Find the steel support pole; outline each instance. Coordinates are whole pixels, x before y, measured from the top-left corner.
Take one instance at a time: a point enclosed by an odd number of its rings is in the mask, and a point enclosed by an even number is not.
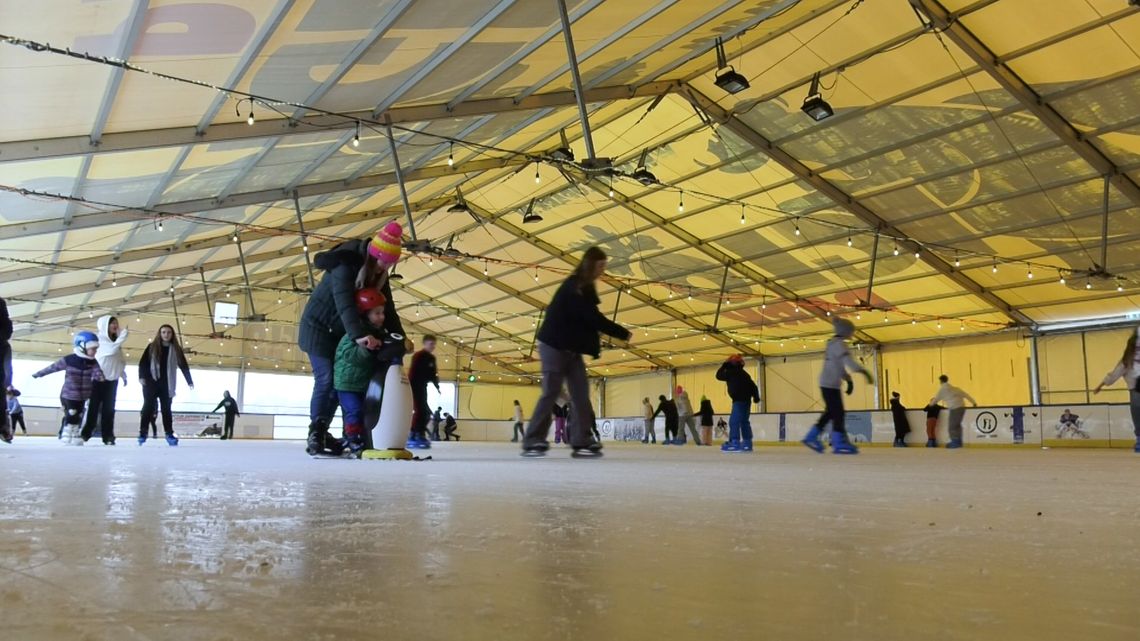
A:
[[[730,266],[726,263],[722,277],[722,283],[720,289],[718,301],[714,318],[713,328],[714,330],[718,329],[721,310],[725,296],[725,290],[729,273]]]
[[[872,296],[878,257],[878,251],[880,239],[880,235],[877,231],[874,237],[870,268],[870,272],[867,289],[865,305],[871,307]]]
[[[571,25],[567,11],[565,0],[556,0],[561,20],[563,33],[566,46],[570,70],[573,82],[575,96],[583,130],[583,139],[586,146],[588,160],[592,160],[596,157],[587,112],[579,69],[571,29]]]
[[[212,333],[216,334],[217,332],[214,320],[213,312],[207,285],[204,275],[204,269],[198,268],[207,307],[207,314],[210,318]]]
[[[387,136],[390,146],[396,180],[400,193],[407,220],[409,234],[413,241],[417,240],[417,235],[415,230],[413,217],[407,193],[397,149],[397,145],[393,134],[390,119],[385,115],[385,127]]]
[[[1100,267],[1102,271],[1108,272],[1107,259],[1108,246],[1109,224],[1109,206],[1111,182],[1111,176],[1105,175],[1104,180],[1103,203],[1102,232],[1101,251],[1101,263]]]
[[[299,200],[298,190],[294,190],[292,194],[298,221],[298,227],[300,234],[304,251],[303,251],[308,271],[310,290],[314,289],[316,284],[313,271],[311,258],[307,249],[308,245],[307,238],[304,228],[303,215]]]
[[[255,304],[248,272],[240,237],[236,242],[238,250],[240,264],[246,288],[247,300],[249,307],[249,317],[257,317]]]

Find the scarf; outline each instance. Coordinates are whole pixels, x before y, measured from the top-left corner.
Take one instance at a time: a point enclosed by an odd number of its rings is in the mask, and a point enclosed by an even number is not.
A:
[[[177,374],[180,368],[177,359],[177,354],[175,349],[171,343],[164,343],[157,348],[159,356],[155,358],[154,351],[151,352],[150,365],[151,378],[157,383],[161,379],[162,369],[163,366],[168,375],[167,378],[169,399],[175,397],[177,378]],[[160,365],[162,345],[169,347],[167,361],[164,365]]]

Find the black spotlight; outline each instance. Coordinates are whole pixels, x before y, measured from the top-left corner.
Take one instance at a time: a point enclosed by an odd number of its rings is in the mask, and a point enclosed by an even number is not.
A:
[[[471,213],[471,211],[467,205],[463,196],[460,188],[457,187],[457,199],[456,203],[450,206],[447,211],[450,213]]]
[[[646,168],[648,149],[645,149],[641,155],[638,166],[630,176],[645,186],[655,185],[659,183],[657,177]]]
[[[808,95],[805,99],[801,109],[805,113],[814,120],[818,122],[826,119],[834,115],[834,111],[830,104],[825,101],[819,92],[819,86],[820,74],[817,72],[813,77]]]
[[[529,203],[522,222],[525,224],[537,223],[543,221],[543,218],[538,214],[533,211],[535,199],[532,199]]]
[[[716,40],[716,49],[717,63],[718,67],[715,78],[715,84],[725,91],[731,94],[736,94],[751,88],[748,80],[741,74],[735,71],[732,67],[728,65],[722,40],[718,37]]]

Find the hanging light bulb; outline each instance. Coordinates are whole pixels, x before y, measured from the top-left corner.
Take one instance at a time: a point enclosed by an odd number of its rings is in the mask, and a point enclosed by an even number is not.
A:
[[[1034,277],[1034,276],[1031,265],[1027,265],[1027,279],[1031,281]]]
[[[992,273],[996,274],[998,271],[998,263],[996,259],[995,259],[992,266]]]
[[[1125,291],[1124,290],[1123,284],[1119,281],[1117,283],[1116,291],[1121,292]]]
[[[359,147],[360,143],[360,121],[356,121],[356,126],[355,133],[352,142],[353,147]]]
[[[488,275],[488,264],[486,260],[485,263],[483,273],[485,276]]]
[[[740,224],[742,225],[746,224],[745,209],[745,207],[743,203],[741,205],[741,209]]]
[[[920,258],[920,249],[916,248],[914,255],[915,259]]]
[[[678,213],[683,213],[684,211],[683,194],[683,190],[679,192],[679,193]]]
[[[1091,279],[1086,278],[1086,285],[1085,287],[1087,291],[1092,289]]]
[[[847,245],[848,247],[852,247],[853,245],[853,240],[851,236],[849,235],[847,239]]]
[[[937,329],[942,329],[942,324],[940,320],[937,323]]]
[[[1058,272],[1059,284],[1064,285],[1067,283],[1066,279],[1063,273],[1059,269]]]
[[[157,228],[159,232],[162,232],[164,227],[162,219],[159,219],[157,223]]]
[[[89,318],[93,318],[93,311],[89,310]]]
[[[898,256],[900,252],[898,246],[897,241],[894,245],[893,250],[893,254],[894,256]]]
[[[861,320],[861,312],[857,312],[856,316],[856,320]]]
[[[283,301],[281,297],[279,295],[277,299],[277,304],[282,304]]]
[[[253,109],[253,103],[251,99],[250,104],[250,110],[248,116],[246,120],[247,124],[251,126],[255,124],[255,119]]]
[[[692,290],[691,287],[688,293],[688,300],[691,301],[692,299]]]
[[[537,162],[536,164],[535,176],[534,180],[535,184],[540,184],[541,182],[541,177],[539,171],[539,165]]]
[[[113,273],[112,276],[112,287],[117,287],[117,280]]]
[[[608,194],[609,197],[612,198],[614,197],[613,181],[613,178],[612,173],[610,176]]]
[[[537,284],[539,281],[539,270],[537,266],[536,266],[535,270],[534,279]]]
[[[233,242],[237,243],[239,239],[237,230],[235,227],[235,231],[233,233],[231,238]]]
[[[917,323],[917,320],[913,318],[912,319],[911,324],[914,325],[918,324]]]
[[[954,263],[955,267],[960,267],[960,259],[957,252],[955,252],[955,258]]]
[[[454,141],[449,144],[449,153],[447,163],[449,167],[453,166],[454,162],[453,153],[454,145]]]
[[[801,231],[799,227],[797,222],[795,225],[794,232],[795,236],[799,236],[801,235]]]
[[[965,326],[964,321],[962,322],[960,322],[960,331],[964,331],[965,330]]]

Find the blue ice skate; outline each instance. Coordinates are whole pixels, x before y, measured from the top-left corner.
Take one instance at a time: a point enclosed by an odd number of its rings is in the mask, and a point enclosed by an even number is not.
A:
[[[742,447],[741,441],[730,440],[721,445],[721,452],[732,453],[739,453],[745,451]]]
[[[166,435],[165,439],[168,445],[172,447],[176,447],[179,443],[179,439],[175,435],[171,434]]]
[[[139,446],[141,446],[145,444],[147,440],[147,436],[139,436],[137,440]]]
[[[741,440],[740,443],[740,451],[743,452],[749,452],[749,453],[753,451],[753,446],[752,441],[748,440]]]
[[[938,444],[936,440],[934,439],[929,439],[926,443],[925,447],[930,448],[937,448]]]
[[[817,426],[813,426],[809,431],[801,443],[810,449],[818,453],[822,453],[824,450],[824,446],[820,439],[820,435],[821,429]]]
[[[951,439],[946,445],[946,449],[958,449],[963,447],[963,443],[961,439]]]
[[[831,443],[833,454],[858,454],[859,450],[855,445],[848,440],[846,433],[838,432],[832,432],[831,437]]]

